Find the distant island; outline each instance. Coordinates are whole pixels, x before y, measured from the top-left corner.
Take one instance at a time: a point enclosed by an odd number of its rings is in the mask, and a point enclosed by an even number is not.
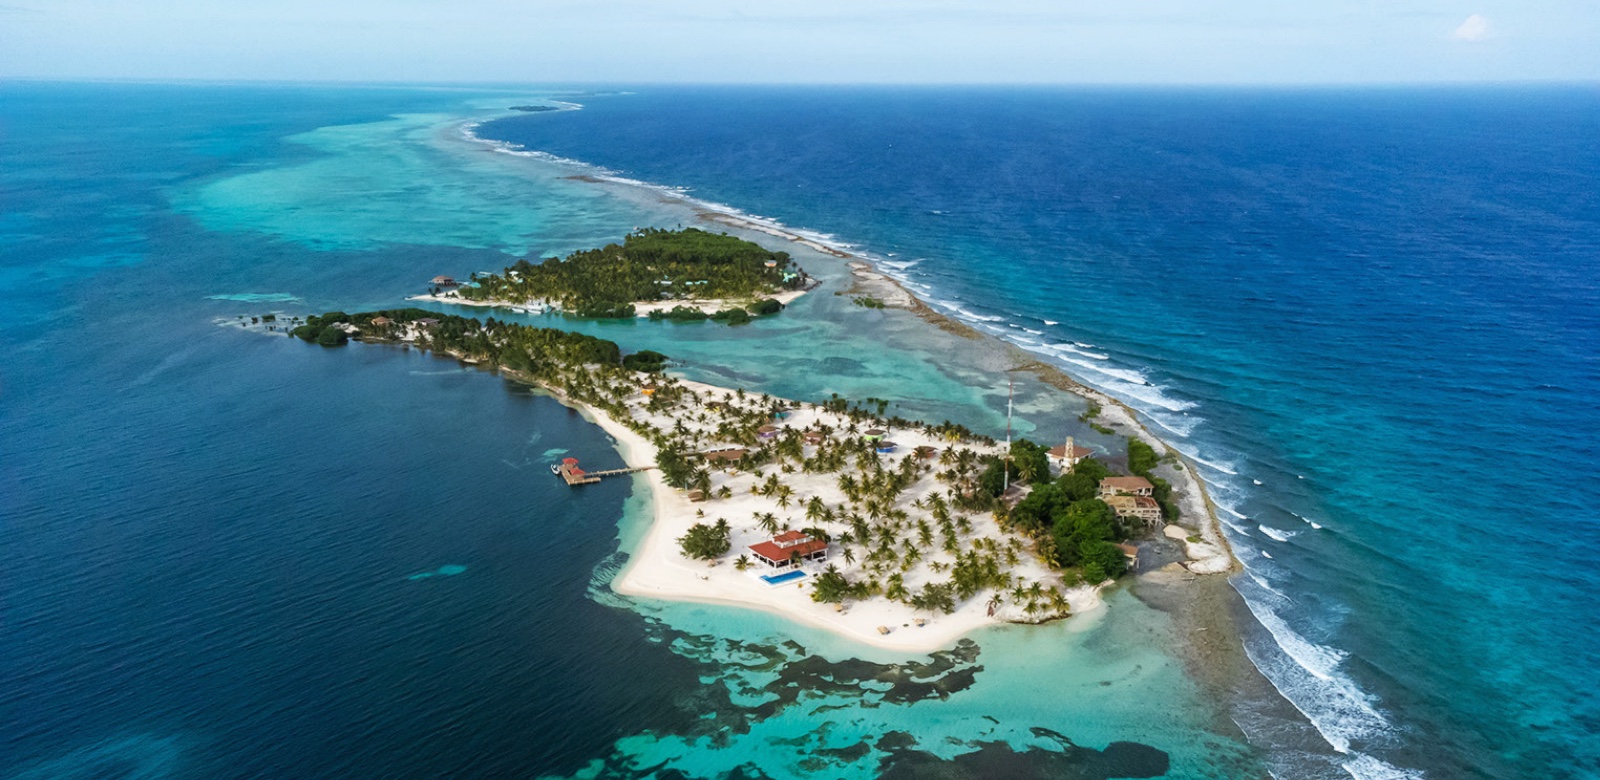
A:
[[[519,105],[509,107],[509,110],[524,112],[542,112],[557,111],[564,110],[560,107],[547,105]]]
[[[1227,555],[1180,528],[1164,482],[1151,473],[1167,455],[1134,438],[1128,441],[1129,474],[1117,475],[1070,440],[1053,450],[1023,439],[1009,448],[950,421],[934,424],[886,416],[889,400],[830,398],[807,403],[683,380],[664,374],[669,357],[649,350],[625,355],[615,342],[568,331],[455,316],[413,308],[266,321],[267,328],[330,347],[354,340],[408,344],[494,369],[546,390],[563,402],[586,411],[617,441],[628,468],[594,472],[572,459],[550,466],[555,475],[576,487],[611,475],[647,470],[656,516],[651,530],[614,586],[623,593],[764,607],[878,645],[908,648],[935,648],[985,623],[1057,620],[1098,604],[1098,588],[1136,563],[1139,549],[1124,542],[1163,528],[1173,538],[1187,537],[1197,571],[1226,564]],[[915,623],[919,631],[896,632]]]
[[[551,311],[592,318],[630,318],[639,316],[676,321],[714,320],[739,325],[754,317],[776,313],[815,283],[785,252],[775,252],[736,237],[689,228],[680,230],[642,229],[629,234],[622,243],[573,253],[564,259],[546,258],[537,263],[522,259],[499,274],[473,274],[465,285],[446,277],[436,278],[429,294],[415,298],[456,304],[502,306],[528,311]]]

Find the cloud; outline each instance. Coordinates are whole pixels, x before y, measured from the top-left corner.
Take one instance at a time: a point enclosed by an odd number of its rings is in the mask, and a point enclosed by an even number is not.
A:
[[[1457,40],[1469,42],[1476,42],[1484,40],[1491,35],[1491,27],[1488,19],[1480,14],[1472,14],[1463,21],[1453,32],[1452,37]]]

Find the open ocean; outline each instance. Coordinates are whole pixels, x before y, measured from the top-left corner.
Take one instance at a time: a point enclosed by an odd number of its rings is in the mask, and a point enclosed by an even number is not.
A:
[[[0,779],[218,777],[810,777],[871,776],[1584,778],[1600,776],[1599,663],[1600,451],[1600,91],[1590,87],[1282,91],[641,87],[611,91],[29,84],[0,89],[0,467]],[[993,632],[937,657],[879,658],[752,612],[619,600],[602,586],[646,507],[622,480],[573,493],[554,484],[542,464],[566,450],[614,463],[603,433],[547,398],[418,352],[357,346],[331,351],[217,326],[242,314],[392,307],[434,273],[500,269],[511,253],[561,253],[614,240],[634,226],[694,219],[668,192],[777,222],[865,252],[933,305],[1127,401],[1203,468],[1245,573],[1232,580],[1248,611],[1245,648],[1295,721],[1207,699],[1165,647],[1172,622],[1121,588],[1103,615],[1027,632]],[[889,319],[819,294],[780,318],[728,335],[655,324],[572,326],[683,358],[694,377],[794,394],[906,391],[910,411],[992,424],[1005,401]],[[583,108],[489,120],[474,133],[527,156],[461,141],[458,124],[546,94]],[[650,185],[623,188],[567,178],[574,173]]]

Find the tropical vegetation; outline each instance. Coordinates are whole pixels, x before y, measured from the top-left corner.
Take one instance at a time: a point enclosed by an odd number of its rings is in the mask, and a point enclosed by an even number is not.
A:
[[[497,275],[474,275],[472,283],[457,290],[459,297],[480,301],[544,301],[566,312],[588,317],[634,317],[634,303],[664,300],[754,300],[781,291],[803,288],[810,281],[785,252],[772,252],[756,244],[725,234],[715,234],[697,229],[667,230],[646,228],[628,234],[622,243],[573,253],[563,259],[547,258],[535,263],[523,258]],[[736,306],[719,313],[723,322],[776,312],[776,301],[754,303],[752,311]],[[660,315],[667,319],[683,320],[710,316],[690,307]]]

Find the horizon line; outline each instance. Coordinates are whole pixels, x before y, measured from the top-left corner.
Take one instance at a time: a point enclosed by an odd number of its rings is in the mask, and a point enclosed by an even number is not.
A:
[[[1485,87],[1600,87],[1600,77],[1581,79],[1430,80],[1359,81],[1193,81],[1144,82],[1094,81],[716,81],[675,80],[671,81],[560,80],[544,81],[440,80],[282,79],[247,77],[92,76],[0,76],[0,85],[15,83],[133,84],[191,86],[241,86],[447,89],[495,89],[513,91],[559,88],[725,87],[780,88],[916,88],[939,89],[966,88],[1019,89],[1075,88],[1092,89],[1259,89],[1264,90],[1397,89]]]

